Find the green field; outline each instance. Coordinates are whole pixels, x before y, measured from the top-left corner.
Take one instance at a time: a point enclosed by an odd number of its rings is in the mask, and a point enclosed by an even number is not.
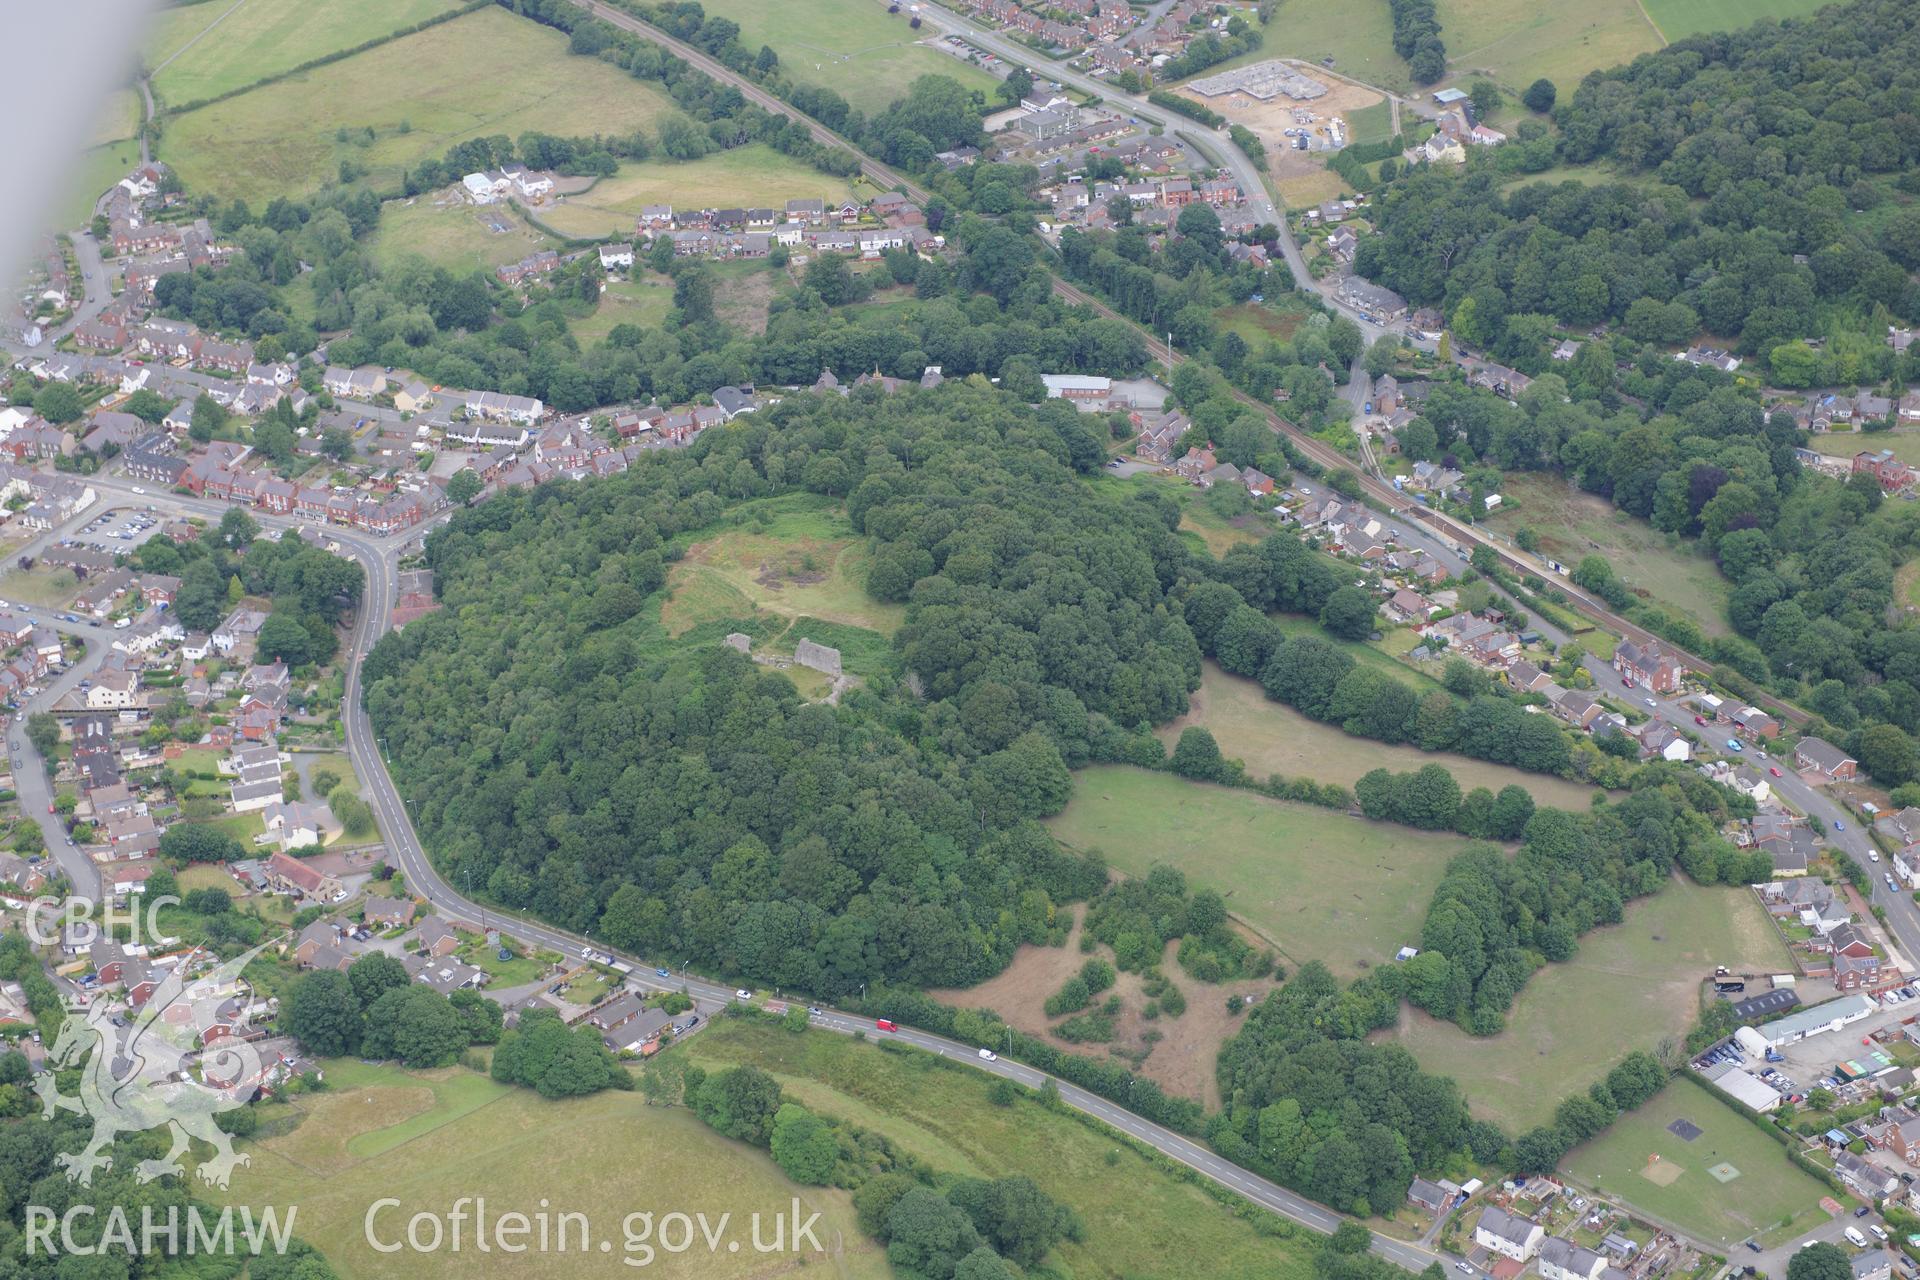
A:
[[[584,238],[630,236],[643,205],[666,204],[685,209],[728,207],[783,207],[788,199],[819,197],[836,204],[851,193],[847,184],[759,143],[716,153],[693,162],[653,161],[623,164],[613,177],[600,179],[591,189],[540,212],[540,220],[560,234]]]
[[[79,580],[71,569],[41,564],[30,570],[13,569],[0,576],[0,590],[7,598],[22,601],[30,605],[53,608],[63,607],[72,600],[79,587]]]
[[[1829,1218],[1818,1205],[1828,1188],[1788,1162],[1784,1148],[1765,1135],[1706,1086],[1684,1075],[1636,1110],[1622,1117],[1592,1142],[1569,1153],[1560,1166],[1569,1176],[1671,1223],[1705,1241],[1729,1246],[1757,1232],[1765,1244],[1778,1244]],[[1683,1118],[1703,1131],[1689,1143],[1668,1131],[1667,1126]],[[1738,1176],[1723,1183],[1708,1170],[1723,1162],[1738,1170]]]
[[[1373,105],[1348,112],[1346,116],[1352,134],[1351,142],[1359,144],[1387,141],[1392,135],[1392,113],[1390,105],[1384,100]]]
[[[891,1273],[877,1244],[858,1231],[846,1192],[796,1187],[763,1153],[722,1138],[685,1110],[647,1107],[638,1093],[609,1092],[578,1100],[550,1101],[463,1069],[417,1073],[336,1060],[325,1065],[330,1091],[295,1099],[299,1124],[288,1133],[246,1145],[253,1164],[235,1173],[229,1199],[236,1203],[298,1206],[297,1233],[322,1248],[343,1280],[429,1276],[566,1276],[619,1273],[625,1215],[637,1211],[731,1213],[743,1240],[751,1214],[784,1214],[797,1194],[805,1213],[819,1211],[822,1252],[796,1256],[699,1249],[680,1258],[657,1254],[664,1274],[730,1280],[787,1275],[802,1260],[837,1280],[880,1280]],[[403,1206],[376,1219],[377,1238],[404,1237],[408,1216],[423,1209],[444,1215],[460,1196],[486,1197],[490,1213],[586,1213],[595,1238],[610,1240],[614,1252],[589,1263],[574,1252],[483,1253],[469,1246],[460,1252],[378,1254],[367,1240],[362,1224],[376,1199],[398,1197]]]
[[[92,216],[96,201],[110,187],[131,172],[141,162],[138,141],[125,140],[93,147],[81,153],[68,172],[63,194],[49,213],[49,227],[60,231],[85,227]]]
[[[1588,785],[1446,753],[1428,753],[1406,745],[1391,746],[1345,733],[1342,729],[1310,719],[1285,704],[1268,699],[1256,681],[1228,675],[1210,661],[1205,665],[1201,688],[1191,696],[1193,710],[1157,732],[1170,747],[1185,727],[1197,724],[1213,733],[1225,757],[1242,759],[1250,774],[1260,779],[1275,774],[1351,785],[1374,767],[1404,772],[1439,762],[1452,773],[1464,791],[1481,786],[1497,792],[1508,784],[1525,787],[1537,803],[1582,812],[1589,807],[1596,790]]]
[[[1509,537],[1524,526],[1539,534],[1542,554],[1574,568],[1588,555],[1602,555],[1624,583],[1676,615],[1692,618],[1709,637],[1728,634],[1730,628],[1725,615],[1731,589],[1713,561],[1690,540],[1669,546],[1668,537],[1647,523],[1619,510],[1602,498],[1578,490],[1551,473],[1508,473],[1500,487],[1507,504],[1484,524]]]
[[[557,247],[559,242],[531,228],[508,206],[495,206],[482,210],[463,204],[440,206],[424,197],[384,204],[370,248],[376,263],[385,270],[410,253],[453,271],[490,270],[503,264],[518,261],[542,249]],[[499,217],[512,225],[505,233],[492,231],[482,217]]]
[[[1649,17],[1668,41],[1677,41],[1701,32],[1731,31],[1762,20],[1780,20],[1815,13],[1830,0],[1643,0]]]
[[[322,5],[303,0],[211,0],[164,11],[156,21],[147,43],[147,65],[154,67],[153,86],[166,102],[179,105],[232,91],[311,60],[398,31],[454,7],[452,0],[328,0]]]
[[[1920,466],[1920,431],[1897,429],[1873,433],[1859,432],[1837,432],[1808,436],[1808,447],[1828,456],[1849,458],[1863,451],[1891,450],[1901,461]]]
[[[1345,977],[1385,961],[1402,945],[1417,943],[1428,903],[1449,859],[1468,845],[1463,838],[1359,819],[1331,810],[1273,800],[1248,792],[1193,783],[1172,775],[1119,766],[1098,766],[1078,772],[1070,805],[1048,824],[1056,838],[1075,850],[1099,849],[1115,869],[1139,877],[1161,862],[1181,869],[1195,888],[1212,888],[1226,896],[1228,908],[1272,939],[1290,969],[1315,958]]]
[[[112,92],[100,105],[94,124],[94,131],[89,142],[93,147],[137,137],[143,113],[140,97],[133,88],[122,88]]]
[[[1683,1036],[1698,1016],[1700,984],[1720,964],[1740,973],[1767,973],[1792,969],[1786,950],[1755,897],[1746,889],[1700,887],[1678,877],[1660,893],[1628,906],[1624,923],[1585,934],[1573,959],[1538,971],[1518,996],[1504,1032],[1492,1037],[1473,1038],[1454,1025],[1409,1011],[1396,1035],[1428,1069],[1458,1079],[1475,1113],[1515,1133],[1550,1120],[1558,1100],[1588,1087],[1629,1051]]]
[[[1636,0],[1487,0],[1438,0],[1437,11],[1448,56],[1449,79],[1463,82],[1487,73],[1517,94],[1538,77],[1550,78],[1568,98],[1586,72],[1627,63],[1640,54],[1658,49],[1664,43]]]
[[[741,26],[740,42],[752,51],[766,44],[779,55],[781,70],[795,82],[828,88],[868,115],[876,114],[907,92],[914,79],[924,75],[944,75],[992,99],[997,80],[983,69],[917,42],[937,40],[937,32],[929,25],[916,32],[910,29],[906,12],[889,16],[874,0],[785,0],[780,4],[759,0],[708,0],[702,5],[708,15],[728,19]]]
[[[1054,1275],[1147,1280],[1178,1276],[1194,1280],[1309,1280],[1318,1237],[1302,1232],[1294,1239],[1268,1238],[1185,1179],[1176,1178],[1073,1118],[1024,1101],[1006,1108],[987,1101],[989,1076],[919,1056],[897,1056],[817,1030],[798,1036],[766,1026],[722,1019],[687,1043],[696,1060],[709,1069],[749,1061],[776,1075],[789,1095],[821,1112],[874,1129],[943,1172],[993,1177],[1024,1173],[1055,1199],[1071,1206],[1085,1223],[1084,1240],[1059,1244],[1046,1260]]]
[[[764,525],[752,523],[694,542],[670,572],[660,621],[675,637],[702,623],[751,618],[762,613],[787,620],[808,617],[890,636],[904,618],[904,607],[874,601],[865,590],[868,547],[837,510],[824,509],[815,502],[768,503],[758,508],[769,516]]]
[[[469,137],[537,130],[566,136],[624,133],[658,121],[674,109],[664,94],[599,60],[569,55],[566,36],[493,6],[343,60],[170,119],[160,154],[195,192],[263,204],[275,196],[304,194],[336,178],[342,159],[367,170],[369,181],[387,189],[398,185],[401,169]],[[369,146],[337,140],[336,131],[369,128],[377,135]]]
[[[672,310],[673,286],[668,278],[640,270],[637,279],[611,282],[603,286],[599,302],[591,316],[571,321],[568,327],[583,347],[602,340],[619,324],[632,324],[643,328],[658,327]]]

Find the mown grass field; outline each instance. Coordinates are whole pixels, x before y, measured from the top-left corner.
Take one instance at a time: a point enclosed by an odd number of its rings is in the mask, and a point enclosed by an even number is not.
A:
[[[1824,455],[1849,458],[1862,451],[1891,450],[1899,459],[1912,465],[1920,465],[1920,431],[1897,429],[1870,433],[1859,431],[1837,432],[1808,436],[1808,447]]]
[[[1162,863],[1180,868],[1194,887],[1221,891],[1230,909],[1273,939],[1289,970],[1316,958],[1346,977],[1388,960],[1401,945],[1417,944],[1427,905],[1449,859],[1468,845],[1463,838],[1352,818],[1340,812],[1273,800],[1249,792],[1194,783],[1172,775],[1119,766],[1096,766],[1076,773],[1073,800],[1048,825],[1057,839],[1077,850],[1099,849],[1115,869],[1139,877]]]
[[[1085,1223],[1084,1240],[1059,1244],[1046,1260],[1059,1274],[1080,1277],[1187,1277],[1196,1280],[1309,1280],[1318,1239],[1304,1232],[1291,1239],[1265,1237],[1197,1187],[1168,1173],[1069,1115],[1054,1113],[1026,1100],[1004,1108],[987,1101],[988,1075],[921,1056],[894,1055],[818,1030],[796,1036],[771,1026],[721,1019],[685,1046],[709,1070],[748,1061],[774,1074],[791,1096],[820,1112],[868,1126],[944,1172],[986,1177],[1026,1174],[1053,1198],[1071,1206]]]
[[[873,0],[810,0],[771,4],[761,0],[711,0],[703,5],[709,15],[732,20],[741,26],[741,43],[751,50],[766,44],[778,54],[783,72],[797,82],[831,89],[858,109],[874,115],[907,93],[914,79],[924,75],[944,75],[991,98],[998,81],[983,69],[918,42],[938,38],[932,26],[912,31],[905,12],[889,15]]]
[[[393,201],[384,205],[370,248],[378,266],[389,268],[406,255],[418,255],[435,264],[456,272],[475,270],[490,271],[497,266],[520,260],[543,249],[556,247],[558,241],[530,227],[508,206],[494,206],[484,211],[487,216],[503,218],[512,224],[512,230],[496,233],[482,219],[482,210],[463,204],[440,206],[423,197],[409,202]]]
[[[679,636],[703,622],[753,617],[762,612],[788,620],[807,617],[890,635],[904,618],[904,607],[874,601],[865,590],[868,550],[841,513],[814,502],[788,501],[764,504],[756,510],[767,517],[764,523],[751,519],[726,532],[694,542],[670,572],[661,621],[670,635]]]
[[[848,184],[778,152],[762,143],[716,153],[692,162],[654,161],[622,164],[616,175],[599,180],[591,189],[540,212],[540,220],[562,234],[585,238],[631,235],[640,210],[647,204],[667,204],[682,209],[730,207],[783,207],[788,199],[818,197],[837,204],[851,193]]]
[[[338,1060],[326,1064],[329,1092],[297,1098],[290,1109],[301,1122],[288,1133],[246,1145],[253,1163],[235,1175],[229,1201],[298,1207],[297,1233],[323,1250],[343,1280],[453,1276],[565,1277],[623,1272],[623,1218],[634,1211],[732,1213],[743,1247],[654,1257],[661,1273],[705,1280],[755,1280],[789,1274],[803,1258],[808,1272],[842,1280],[878,1280],[890,1274],[879,1246],[858,1231],[847,1192],[797,1187],[763,1153],[720,1137],[685,1109],[648,1108],[638,1093],[608,1092],[580,1100],[548,1101],[529,1090],[506,1088],[464,1068],[417,1073]],[[394,1196],[404,1203],[375,1220],[381,1238],[403,1237],[408,1216],[421,1209],[444,1215],[461,1196],[485,1196],[491,1213],[584,1212],[594,1232],[593,1260],[555,1250],[510,1254],[465,1248],[457,1253],[375,1252],[362,1225],[374,1200]],[[750,1215],[785,1215],[796,1195],[805,1214],[819,1211],[820,1253],[759,1255],[746,1245]]]
[[[1726,635],[1731,629],[1725,616],[1730,587],[1710,558],[1689,540],[1670,547],[1667,536],[1645,522],[1618,510],[1604,499],[1581,491],[1546,473],[1511,473],[1500,486],[1507,505],[1485,523],[1508,537],[1524,526],[1539,535],[1542,553],[1572,568],[1588,555],[1604,556],[1620,579],[1669,611],[1693,619],[1708,636]]]
[[[249,85],[313,59],[387,35],[457,6],[450,0],[330,0],[322,5],[303,0],[247,0],[235,7],[230,0],[208,0],[204,3],[166,9],[155,21],[147,42],[147,65],[158,68],[153,85],[166,102],[177,105],[197,101]]]
[[[1672,1223],[1702,1239],[1729,1246],[1757,1232],[1765,1244],[1779,1243],[1829,1218],[1818,1203],[1827,1190],[1818,1180],[1787,1162],[1785,1150],[1719,1098],[1711,1088],[1683,1075],[1638,1109],[1620,1118],[1594,1141],[1568,1153],[1560,1168],[1583,1182]],[[1677,1119],[1686,1119],[1703,1131],[1689,1143],[1666,1129]],[[1707,1171],[1723,1161],[1737,1168],[1739,1176],[1724,1184]]]
[[[1645,7],[1651,20],[1670,43],[1701,32],[1736,30],[1762,20],[1781,20],[1813,13],[1824,7],[1828,0],[1645,0]]]
[[[79,582],[72,570],[62,567],[53,567],[42,564],[28,570],[13,569],[0,576],[0,590],[7,598],[42,607],[64,607],[79,589]]]
[[[94,131],[89,145],[98,146],[137,137],[143,111],[140,97],[133,88],[124,88],[113,91],[100,105],[94,122]]]
[[[1516,1133],[1549,1120],[1559,1100],[1588,1087],[1629,1051],[1683,1036],[1697,1017],[1700,984],[1720,964],[1745,974],[1790,970],[1788,955],[1758,902],[1746,888],[1701,887],[1678,877],[1660,893],[1628,906],[1624,923],[1587,933],[1570,962],[1548,965],[1533,976],[1509,1011],[1507,1029],[1495,1037],[1473,1038],[1454,1025],[1409,1012],[1394,1035],[1429,1069],[1458,1079],[1475,1112]],[[1768,1148],[1783,1166],[1785,1158],[1769,1143]]]
[[[1465,792],[1481,785],[1496,792],[1508,785],[1521,785],[1541,804],[1577,811],[1589,808],[1595,789],[1580,783],[1451,754],[1423,752],[1412,746],[1391,746],[1344,733],[1340,728],[1314,721],[1285,704],[1268,699],[1256,681],[1229,675],[1209,661],[1205,666],[1201,688],[1192,695],[1193,710],[1157,732],[1170,746],[1189,724],[1210,730],[1226,757],[1242,759],[1250,773],[1258,778],[1276,774],[1350,785],[1375,767],[1404,773],[1434,762],[1446,766]]]
[[[339,162],[347,159],[383,189],[397,186],[402,169],[469,137],[536,130],[562,135],[616,134],[653,124],[674,110],[664,94],[599,60],[571,56],[562,34],[494,6],[339,61],[173,118],[161,147],[161,158],[176,167],[191,191],[263,204],[277,195],[306,193],[337,177]],[[369,146],[337,140],[336,131],[371,127],[377,136]],[[512,68],[511,74],[493,74],[492,68]]]

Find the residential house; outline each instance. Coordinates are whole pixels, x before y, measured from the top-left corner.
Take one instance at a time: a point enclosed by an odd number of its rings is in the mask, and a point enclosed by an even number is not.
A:
[[[1545,1280],[1600,1280],[1609,1263],[1606,1254],[1580,1246],[1569,1240],[1559,1237],[1549,1237],[1542,1243],[1539,1253],[1539,1270]]]
[[[429,916],[415,927],[409,936],[427,956],[437,959],[450,955],[460,946],[459,934],[446,921],[436,916]]]
[[[1474,1227],[1473,1239],[1480,1247],[1523,1264],[1531,1259],[1540,1249],[1545,1233],[1539,1223],[1489,1204]]]
[[[1613,664],[1615,671],[1653,692],[1671,694],[1679,691],[1686,669],[1656,641],[1643,646],[1624,639],[1616,648]]]
[[[1794,748],[1796,766],[1802,773],[1817,776],[1820,781],[1850,781],[1856,776],[1857,762],[1835,746],[1817,737],[1808,736],[1801,739]]]
[[[1904,462],[1900,461],[1890,448],[1876,451],[1862,451],[1853,456],[1851,473],[1871,475],[1884,491],[1893,492],[1907,488],[1913,483],[1914,473]]]
[[[333,902],[345,897],[345,887],[338,877],[326,873],[309,864],[282,851],[273,854],[265,867],[269,884],[276,892],[295,894],[323,902]]]
[[[363,912],[364,921],[370,926],[385,929],[409,925],[415,920],[416,904],[412,898],[369,898]]]
[[[1336,287],[1337,297],[1376,323],[1388,323],[1406,315],[1408,308],[1406,300],[1393,291],[1371,283],[1358,276],[1349,275],[1342,278]]]

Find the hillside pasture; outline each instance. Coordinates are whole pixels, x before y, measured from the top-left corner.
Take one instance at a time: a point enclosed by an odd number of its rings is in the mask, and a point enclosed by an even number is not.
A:
[[[152,84],[166,102],[178,105],[223,94],[286,71],[305,62],[391,34],[457,7],[451,0],[329,0],[323,5],[304,0],[210,0],[164,10],[156,19],[146,44],[148,65],[157,68]]]
[[[298,196],[336,179],[341,160],[349,161],[380,188],[397,188],[402,170],[469,137],[539,131],[568,136],[627,133],[654,124],[675,110],[664,94],[597,59],[571,56],[564,35],[500,8],[490,7],[324,66],[173,117],[161,145],[161,158],[174,165],[190,190],[224,199],[242,198],[259,207],[279,195]],[[371,145],[336,137],[372,128]],[[512,75],[477,74],[474,68],[513,67]]]
[[[1650,19],[1669,43],[1706,32],[1733,31],[1763,20],[1778,21],[1814,13],[1826,6],[1829,0],[1643,0]]]
[[[1055,838],[1076,851],[1099,850],[1113,868],[1140,877],[1162,863],[1182,870],[1192,887],[1217,890],[1231,911],[1272,943],[1288,970],[1317,959],[1345,978],[1388,961],[1402,945],[1416,944],[1428,904],[1449,860],[1469,844],[1461,837],[1378,823],[1317,807],[1274,800],[1250,792],[1196,783],[1168,774],[1120,766],[1095,766],[1076,773],[1074,794],[1066,809],[1047,823]]]
[[[773,4],[760,0],[708,0],[702,5],[708,15],[737,22],[742,45],[751,50],[769,46],[779,55],[781,72],[797,83],[830,89],[863,113],[875,115],[906,94],[914,80],[925,75],[943,75],[992,99],[998,80],[983,69],[934,47],[940,35],[931,24],[912,31],[906,11],[890,15],[872,0],[814,0]]]
[[[1242,759],[1251,775],[1262,778],[1275,774],[1351,785],[1374,767],[1407,772],[1435,762],[1447,767],[1465,792],[1481,785],[1496,792],[1508,785],[1521,785],[1540,804],[1582,812],[1589,807],[1596,789],[1580,783],[1451,754],[1423,752],[1412,746],[1385,744],[1345,733],[1341,728],[1310,719],[1285,704],[1268,699],[1255,681],[1226,674],[1210,661],[1205,666],[1200,689],[1190,696],[1191,711],[1157,731],[1170,748],[1185,727],[1200,726],[1212,732],[1225,757]]]
[[[1677,876],[1662,892],[1628,905],[1623,923],[1583,935],[1573,959],[1538,970],[1516,998],[1504,1031],[1492,1037],[1472,1037],[1454,1024],[1409,1011],[1396,1031],[1385,1032],[1412,1051],[1425,1068],[1458,1079],[1474,1112],[1515,1134],[1550,1120],[1558,1100],[1587,1088],[1629,1052],[1683,1036],[1698,1015],[1701,984],[1721,964],[1740,974],[1791,971],[1791,961],[1760,904],[1747,888],[1702,887]],[[1786,1165],[1778,1148],[1768,1144],[1771,1161]]]
[[[635,1209],[730,1211],[744,1240],[747,1219],[757,1211],[767,1223],[797,1196],[802,1218],[817,1210],[820,1251],[769,1253],[699,1249],[671,1259],[669,1274],[712,1280],[770,1280],[808,1263],[837,1280],[880,1280],[890,1273],[880,1246],[858,1230],[847,1193],[792,1185],[766,1154],[721,1137],[686,1110],[649,1107],[637,1092],[611,1092],[556,1102],[463,1069],[418,1073],[335,1060],[325,1065],[330,1091],[297,1097],[273,1129],[292,1121],[291,1131],[244,1146],[253,1163],[234,1177],[229,1203],[299,1205],[299,1235],[321,1247],[340,1276],[355,1280],[447,1276],[564,1277],[590,1269],[577,1242],[569,1250],[377,1253],[362,1226],[372,1204],[383,1197],[398,1197],[404,1205],[375,1220],[377,1238],[404,1237],[408,1216],[423,1208],[444,1214],[458,1196],[483,1196],[497,1211],[585,1213],[595,1237],[623,1250],[622,1220]]]
[[[1448,80],[1464,83],[1487,74],[1517,94],[1538,77],[1549,78],[1568,98],[1586,73],[1627,63],[1640,54],[1659,49],[1665,43],[1636,0],[1445,0],[1438,0],[1437,11],[1448,56]]]
[[[1182,1277],[1188,1280],[1311,1280],[1318,1237],[1299,1230],[1286,1237],[1268,1235],[1192,1183],[1077,1118],[1022,1099],[1007,1107],[989,1100],[991,1077],[971,1067],[922,1053],[900,1055],[817,1030],[797,1035],[763,1024],[721,1018],[686,1044],[698,1064],[712,1070],[749,1062],[775,1075],[788,1095],[823,1114],[844,1118],[874,1130],[943,1173],[980,1177],[1027,1175],[1051,1197],[1072,1207],[1086,1226],[1081,1239],[1058,1244],[1045,1261],[1054,1274],[1079,1277]]]

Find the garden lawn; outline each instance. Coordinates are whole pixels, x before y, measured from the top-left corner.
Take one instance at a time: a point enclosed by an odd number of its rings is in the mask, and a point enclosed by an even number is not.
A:
[[[564,136],[625,133],[657,122],[675,110],[663,93],[598,59],[569,55],[565,35],[497,7],[491,7],[171,119],[161,147],[161,158],[176,168],[190,191],[263,205],[278,195],[300,196],[336,178],[342,159],[367,170],[369,182],[384,190],[398,187],[402,170],[424,158],[439,157],[455,142],[482,135],[516,136],[531,129]],[[377,135],[369,146],[337,140],[336,131],[368,127]],[[486,70],[511,67],[510,75]]]
[[[762,143],[721,151],[691,162],[660,160],[622,163],[615,175],[598,180],[589,190],[539,211],[540,221],[562,235],[578,237],[631,237],[638,214],[648,204],[669,204],[678,208],[783,206],[788,199],[818,197],[836,205],[852,192],[846,181],[823,173]]]
[[[1682,1037],[1698,1016],[1701,984],[1719,964],[1746,973],[1791,971],[1791,961],[1760,904],[1746,888],[1702,887],[1677,876],[1661,893],[1628,905],[1624,923],[1587,933],[1571,961],[1548,965],[1534,974],[1507,1015],[1507,1029],[1494,1037],[1471,1037],[1455,1025],[1409,1011],[1394,1035],[1429,1069],[1458,1079],[1474,1111],[1514,1134],[1550,1120],[1558,1101],[1599,1079],[1628,1052]]]
[[[990,1177],[1026,1174],[1051,1197],[1071,1207],[1086,1225],[1082,1241],[1060,1243],[1046,1260],[1061,1274],[1085,1277],[1183,1277],[1189,1280],[1309,1280],[1319,1238],[1303,1231],[1291,1238],[1267,1237],[1183,1177],[1142,1157],[1071,1114],[1050,1111],[1024,1099],[1004,1108],[988,1101],[989,1077],[965,1065],[923,1054],[897,1055],[829,1033],[810,1031],[797,1036],[765,1024],[722,1018],[684,1046],[708,1070],[749,1062],[775,1074],[788,1094],[819,1112],[873,1128],[942,1173]]]
[[[78,580],[72,570],[62,567],[52,567],[41,564],[30,570],[12,570],[0,576],[0,590],[8,598],[23,601],[31,605],[50,608],[64,608],[73,598],[79,587]]]
[[[1582,1183],[1677,1226],[1703,1240],[1729,1246],[1755,1234],[1768,1244],[1779,1243],[1829,1218],[1818,1205],[1828,1188],[1789,1162],[1785,1148],[1766,1135],[1707,1086],[1683,1074],[1637,1110],[1621,1117],[1597,1138],[1567,1154],[1560,1168]],[[1692,1142],[1683,1141],[1666,1127],[1681,1118],[1703,1130]],[[1723,1184],[1708,1169],[1723,1161],[1738,1170],[1738,1177]]]
[[[801,1217],[819,1211],[815,1232],[823,1246],[806,1272],[840,1280],[880,1280],[890,1274],[881,1248],[857,1229],[847,1192],[792,1185],[765,1154],[721,1137],[684,1109],[649,1108],[638,1093],[610,1091],[577,1100],[545,1100],[531,1090],[502,1087],[461,1068],[417,1073],[338,1060],[325,1064],[330,1092],[296,1097],[289,1111],[301,1121],[290,1133],[243,1145],[253,1162],[234,1176],[229,1204],[299,1206],[298,1235],[321,1247],[343,1280],[411,1280],[415,1277],[566,1277],[622,1271],[623,1218],[636,1210],[732,1213],[729,1234],[743,1242],[740,1251],[698,1249],[672,1260],[667,1273],[704,1280],[755,1280],[788,1274],[798,1261],[792,1254],[760,1255],[747,1246],[750,1217],[757,1211],[767,1225],[798,1196]],[[572,1251],[480,1252],[470,1246],[459,1253],[376,1253],[362,1228],[371,1205],[385,1196],[404,1202],[375,1219],[376,1236],[404,1235],[408,1215],[426,1208],[443,1215],[462,1196],[484,1197],[492,1213],[578,1212],[588,1216],[595,1254],[604,1239],[614,1252],[583,1261],[575,1232]]]
[[[1507,503],[1485,524],[1508,537],[1524,526],[1539,535],[1541,553],[1574,569],[1587,555],[1600,555],[1608,561],[1616,575],[1628,586],[1675,615],[1690,618],[1710,637],[1729,634],[1726,610],[1731,588],[1709,556],[1688,539],[1670,546],[1666,535],[1642,520],[1614,508],[1607,500],[1578,490],[1555,475],[1543,473],[1509,473],[1500,489]]]
[[[1428,903],[1449,859],[1469,844],[1464,838],[1349,817],[1343,812],[1269,799],[1251,792],[1191,782],[1173,775],[1120,766],[1096,766],[1076,773],[1073,800],[1048,825],[1056,838],[1077,851],[1099,850],[1113,868],[1140,877],[1161,863],[1181,869],[1192,887],[1219,891],[1230,909],[1272,940],[1289,970],[1316,959],[1347,978],[1388,960],[1402,945],[1417,944]]]
[[[1425,752],[1408,745],[1388,745],[1346,733],[1337,726],[1314,721],[1285,704],[1268,699],[1257,682],[1227,674],[1210,661],[1205,664],[1201,688],[1191,696],[1192,711],[1158,731],[1170,749],[1182,729],[1195,724],[1212,732],[1224,756],[1242,760],[1253,777],[1262,778],[1275,774],[1351,785],[1374,767],[1405,773],[1435,762],[1447,767],[1465,792],[1481,785],[1495,792],[1510,784],[1525,787],[1537,803],[1582,812],[1589,807],[1596,788],[1576,782],[1447,753]]]
[[[483,210],[462,204],[440,206],[423,197],[410,201],[385,203],[370,248],[377,265],[388,270],[404,256],[415,255],[455,272],[490,271],[497,266],[518,261],[546,248],[557,248],[559,242],[527,225],[510,206],[496,205]],[[483,219],[496,217],[511,225],[507,232],[494,232]]]
[[[229,92],[281,73],[310,60],[377,39],[456,7],[450,0],[328,0],[322,5],[306,0],[208,0],[202,3],[165,9],[157,19],[147,43],[148,65],[158,68],[152,83],[165,102],[178,106]]]
[[[912,31],[906,11],[888,16],[873,0],[810,0],[770,4],[763,0],[709,0],[703,6],[708,15],[728,19],[740,25],[742,45],[752,50],[768,45],[779,55],[781,70],[795,82],[830,89],[863,112],[873,116],[907,93],[913,81],[923,75],[943,75],[986,95],[991,105],[998,81],[983,69],[929,46],[940,34],[930,25]]]
[[[51,212],[50,230],[71,230],[84,228],[91,219],[96,201],[106,190],[128,174],[138,165],[140,153],[137,141],[125,140],[91,148],[79,154],[67,173],[64,193]]]

